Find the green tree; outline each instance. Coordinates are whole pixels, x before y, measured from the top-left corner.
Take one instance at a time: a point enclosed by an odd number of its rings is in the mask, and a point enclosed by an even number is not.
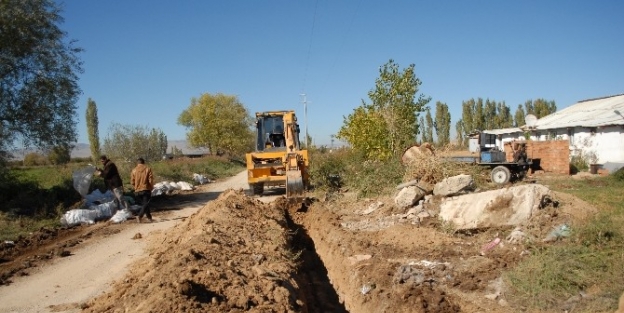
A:
[[[77,74],[82,72],[82,63],[77,56],[81,49],[74,47],[72,41],[67,40],[66,35],[58,26],[63,20],[56,2],[51,0],[0,0],[0,151],[11,145],[18,139],[26,146],[33,145],[42,149],[50,147],[67,145],[76,141],[76,100],[80,93]]]
[[[450,143],[450,137],[451,117],[450,113],[446,104],[438,101],[436,104],[435,122],[434,124],[437,138],[439,146],[444,146]]]
[[[429,142],[428,139],[427,135],[428,131],[424,116],[421,116],[419,119],[419,128],[421,135],[421,143],[428,142]]]
[[[104,153],[111,159],[120,159],[129,162],[134,162],[138,157],[142,157],[147,161],[152,161],[161,160],[167,149],[166,137],[161,129],[151,128],[144,126],[128,125],[124,125],[116,123],[112,123],[110,127],[102,148]]]
[[[190,146],[195,147],[203,147],[208,148],[211,153],[220,153],[225,152],[231,155],[241,155],[252,150],[254,134],[251,130],[252,123],[252,119],[245,106],[235,96],[218,93],[214,95],[206,93],[197,98],[193,98],[189,107],[181,113],[178,119],[178,124],[185,126],[188,130],[187,135],[187,140]]]
[[[525,119],[525,112],[522,105],[518,105],[518,107],[514,115],[514,126],[516,127],[520,127],[526,124]]]
[[[488,129],[497,129],[511,127],[513,126],[513,119],[510,112],[510,108],[506,106],[505,102],[497,102],[486,98],[485,103],[482,98],[478,98],[477,100],[471,99],[462,103],[462,119],[459,120],[461,127],[464,132],[462,138],[461,146],[467,146],[468,142],[468,134],[476,131],[480,131]]]
[[[51,164],[55,165],[68,164],[71,159],[71,146],[58,146],[54,147],[49,151],[47,156],[48,160]]]
[[[557,109],[555,101],[549,101],[539,98],[535,100],[527,100],[525,103],[525,110],[526,114],[534,114],[537,118],[541,118],[550,114],[554,113]]]
[[[481,124],[484,125],[480,129],[482,130],[499,128],[498,121],[497,106],[496,101],[491,101],[490,99],[486,99],[484,107],[482,116],[480,118],[482,119]],[[479,101],[483,101],[480,98]]]
[[[91,155],[92,160],[95,162],[101,154],[100,149],[99,131],[98,129],[99,125],[99,121],[97,111],[97,106],[95,102],[89,97],[88,101],[85,120],[86,122]]]
[[[511,108],[506,105],[505,102],[500,102],[498,103],[497,104],[497,127],[495,128],[508,128],[513,127],[514,120],[511,114]]]
[[[419,132],[418,115],[431,99],[420,94],[417,100],[416,95],[421,82],[415,75],[415,65],[413,64],[401,71],[398,65],[391,59],[379,69],[379,76],[376,80],[375,88],[367,93],[372,103],[368,104],[363,102],[361,107],[355,109],[354,113],[345,118],[337,137],[346,141],[353,147],[362,151],[368,158],[383,159],[396,155],[406,147],[414,142]]]
[[[23,165],[26,166],[34,166],[47,165],[48,161],[45,156],[39,153],[35,152],[32,152],[25,155],[23,161]]]
[[[390,152],[387,148],[389,139],[387,134],[385,121],[379,112],[363,102],[361,106],[356,108],[349,116],[344,118],[344,123],[336,136],[338,138],[348,142],[353,149],[362,152],[368,159],[383,159],[390,156]]]
[[[456,122],[456,123],[457,143],[460,147],[465,147],[468,145],[467,142],[465,134],[464,125],[461,119]]]
[[[426,131],[423,132],[423,142],[433,143],[434,141],[433,134],[434,128],[434,124],[429,107],[428,106],[425,110],[425,116],[424,123]]]

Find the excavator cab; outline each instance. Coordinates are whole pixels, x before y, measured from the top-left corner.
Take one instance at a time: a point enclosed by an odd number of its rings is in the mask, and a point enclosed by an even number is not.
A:
[[[246,155],[248,174],[248,182],[254,194],[262,194],[265,186],[285,186],[287,198],[302,194],[309,181],[308,170],[308,151],[301,149],[299,138],[300,130],[294,111],[268,111],[256,113],[256,138],[255,151]]]
[[[270,116],[259,116],[256,120],[257,135],[256,142],[256,151],[264,151],[268,149],[282,148],[278,150],[285,150],[286,146],[286,135],[284,129],[284,120],[283,116],[276,115],[278,116],[268,115]],[[295,131],[294,138],[292,139],[295,149],[299,150],[299,138],[298,140],[299,128],[297,124]]]

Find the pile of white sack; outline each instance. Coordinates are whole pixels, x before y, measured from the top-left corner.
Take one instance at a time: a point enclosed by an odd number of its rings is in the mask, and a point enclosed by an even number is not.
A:
[[[190,183],[182,181],[176,183],[176,182],[163,181],[155,184],[152,190],[152,196],[157,196],[165,194],[169,194],[176,190],[183,190],[187,191],[195,189]]]
[[[114,223],[121,223],[132,217],[132,216],[141,209],[139,205],[132,205],[127,209],[117,210],[114,200],[114,196],[109,189],[103,194],[97,189],[87,195],[96,168],[90,165],[86,167],[78,170],[73,173],[73,183],[74,187],[86,201],[82,209],[73,209],[66,212],[60,219],[61,224],[65,226],[73,226],[83,224],[93,224],[97,221],[105,220],[109,220]],[[159,196],[165,194],[169,194],[176,190],[193,190],[194,186],[184,181],[176,182],[163,181],[156,184],[152,190],[152,196]],[[194,174],[194,180],[201,184],[211,182],[204,175]],[[133,203],[134,199],[130,197],[126,197],[127,203]]]

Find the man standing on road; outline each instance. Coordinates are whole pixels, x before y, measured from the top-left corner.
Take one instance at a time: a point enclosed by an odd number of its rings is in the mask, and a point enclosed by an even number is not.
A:
[[[148,206],[150,200],[154,182],[151,168],[145,165],[145,160],[142,158],[138,158],[136,167],[131,171],[131,183],[134,188],[135,195],[141,206],[141,208],[137,217],[137,222],[140,223],[144,213],[150,222],[152,222],[151,210]]]
[[[105,155],[100,156],[100,161],[104,167],[103,169],[96,168],[97,172],[96,173],[103,178],[105,182],[107,187],[111,190],[115,197],[115,202],[117,209],[121,209],[121,205],[123,204],[123,208],[128,209],[128,204],[123,198],[123,184],[116,165]]]

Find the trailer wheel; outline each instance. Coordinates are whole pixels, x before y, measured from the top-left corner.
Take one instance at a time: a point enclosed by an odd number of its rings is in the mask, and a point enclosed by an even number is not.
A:
[[[491,181],[495,183],[501,185],[505,184],[509,182],[511,178],[511,173],[509,169],[505,166],[496,166],[491,172]]]
[[[264,190],[264,184],[262,183],[253,183],[255,184],[250,184],[250,186],[252,190],[253,195],[262,195]]]

